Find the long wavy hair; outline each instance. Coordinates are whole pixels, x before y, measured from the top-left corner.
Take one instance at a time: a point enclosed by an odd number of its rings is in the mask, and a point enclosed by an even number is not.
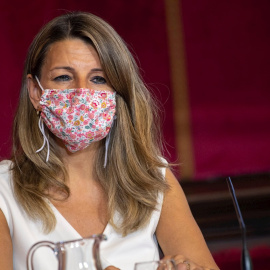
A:
[[[44,62],[48,50],[53,43],[70,38],[78,38],[92,45],[98,53],[102,67],[110,83],[117,93],[117,119],[111,130],[111,139],[108,151],[108,162],[106,168],[103,168],[104,154],[104,140],[99,148],[95,162],[95,172],[102,187],[108,196],[108,211],[110,215],[109,223],[118,231],[124,235],[142,227],[147,223],[152,212],[156,207],[158,194],[168,188],[160,169],[167,166],[161,158],[162,153],[157,110],[150,93],[141,79],[136,62],[121,38],[109,24],[93,14],[81,12],[74,12],[57,17],[44,26],[34,39],[29,49],[25,64],[18,109],[15,117],[13,131],[13,180],[15,195],[18,200],[30,218],[34,220],[41,220],[44,226],[44,232],[48,233],[55,227],[56,219],[46,200],[51,199],[48,190],[52,188],[64,194],[66,199],[70,195],[68,186],[66,184],[67,175],[64,164],[59,154],[54,136],[49,136],[50,148],[50,158],[46,163],[46,151],[36,152],[43,142],[43,138],[38,127],[38,117],[29,97],[27,87],[27,74],[40,77],[41,68]],[[122,224],[115,224],[112,217],[116,210],[122,215]],[[51,132],[45,126],[47,134]]]

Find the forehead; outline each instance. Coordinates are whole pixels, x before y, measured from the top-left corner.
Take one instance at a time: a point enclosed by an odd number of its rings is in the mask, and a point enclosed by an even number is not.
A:
[[[76,38],[68,39],[58,41],[50,45],[44,60],[44,66],[65,65],[71,65],[75,67],[82,65],[82,66],[89,65],[95,65],[100,68],[100,61],[98,55],[96,51],[92,45],[80,39]]]

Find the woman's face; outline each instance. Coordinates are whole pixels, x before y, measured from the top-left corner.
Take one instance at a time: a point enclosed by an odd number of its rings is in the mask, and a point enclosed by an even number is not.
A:
[[[113,91],[112,87],[108,83],[105,75],[101,67],[100,61],[97,53],[93,47],[80,39],[75,38],[61,41],[52,44],[48,51],[43,65],[41,70],[40,83],[44,89],[61,89],[84,88],[88,88],[96,90],[108,90]]]
[[[63,89],[86,88],[96,90],[105,90],[114,92],[113,88],[108,83],[105,75],[102,69],[98,55],[94,48],[89,44],[79,39],[73,38],[75,39],[68,39],[53,43],[49,48],[42,67],[41,70],[41,74],[39,80],[43,89]],[[39,104],[41,96],[41,89],[31,74],[27,74],[28,84],[28,90],[30,99],[36,110],[40,110]]]

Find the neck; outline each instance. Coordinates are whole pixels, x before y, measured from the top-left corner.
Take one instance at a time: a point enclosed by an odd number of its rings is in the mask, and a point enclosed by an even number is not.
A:
[[[99,142],[94,142],[84,149],[71,154],[66,148],[62,148],[62,156],[64,164],[65,164],[68,176],[67,183],[71,188],[74,182],[77,186],[80,183],[85,184],[85,182],[89,182],[95,181],[94,167],[98,151],[102,143]]]

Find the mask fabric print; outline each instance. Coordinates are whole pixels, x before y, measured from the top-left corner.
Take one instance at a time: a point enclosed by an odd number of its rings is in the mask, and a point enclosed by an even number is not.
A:
[[[41,117],[44,122],[50,131],[64,142],[65,145],[70,152],[75,152],[83,149],[90,145],[93,142],[99,141],[107,136],[113,123],[116,109],[116,93],[106,90],[95,90],[83,88],[77,89],[48,89],[42,90],[42,94],[40,102]]]

